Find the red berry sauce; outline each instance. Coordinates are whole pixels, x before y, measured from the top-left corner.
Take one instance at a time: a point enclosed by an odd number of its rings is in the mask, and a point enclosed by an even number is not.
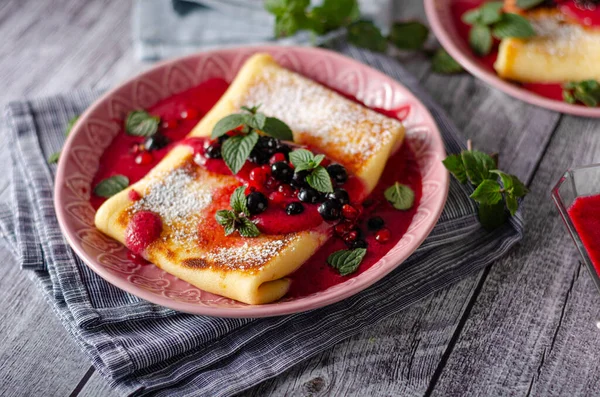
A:
[[[381,258],[399,241],[410,225],[421,197],[421,174],[410,145],[404,144],[400,150],[390,158],[379,183],[371,195],[364,203],[364,186],[358,178],[352,176],[341,186],[348,192],[351,202],[342,208],[343,219],[331,223],[333,237],[307,261],[300,269],[290,276],[293,281],[288,297],[304,296],[330,287],[364,272]],[[194,88],[167,98],[146,110],[151,114],[162,117],[159,132],[167,137],[170,142],[166,147],[150,152],[152,158],[149,164],[141,161],[136,165],[136,157],[146,152],[143,146],[144,138],[130,136],[122,132],[118,134],[100,159],[100,166],[93,182],[93,187],[101,180],[116,174],[126,175],[132,185],[144,176],[177,144],[191,146],[196,164],[216,173],[231,175],[230,170],[221,158],[207,158],[204,154],[209,142],[209,138],[184,138],[227,90],[228,83],[220,79],[211,79]],[[301,213],[291,216],[286,214],[286,206],[292,202],[298,202],[298,190],[273,178],[270,164],[259,166],[248,161],[236,176],[242,184],[247,185],[246,192],[259,191],[268,198],[269,204],[266,211],[252,217],[263,234],[283,234],[315,228],[326,223],[317,211],[319,204],[302,203],[304,209]],[[156,213],[143,211],[133,216],[126,233],[126,244],[135,259],[162,233],[162,221]],[[367,253],[357,272],[344,278],[326,264],[326,259],[332,252],[342,249],[348,249],[348,245],[363,239],[368,245]],[[396,211],[383,197],[383,191],[396,181],[409,185],[415,191],[415,205],[408,211]],[[208,216],[198,229],[198,243],[227,246],[231,243],[213,217]],[[212,212],[229,207],[229,198],[236,186],[231,186],[214,192],[211,206],[204,211]],[[366,221],[373,215],[381,216],[385,221],[385,228],[390,233],[367,230]],[[410,107],[389,110],[374,109],[388,116],[402,120],[410,113]],[[287,161],[284,154],[274,154],[268,163]],[[95,208],[99,207],[105,199],[93,196],[90,201]],[[129,197],[133,202],[140,199],[139,192],[131,191]],[[327,166],[331,160],[324,159],[322,165]]]
[[[596,270],[600,275],[600,195],[581,197],[576,199],[568,210],[568,214],[576,229]]]

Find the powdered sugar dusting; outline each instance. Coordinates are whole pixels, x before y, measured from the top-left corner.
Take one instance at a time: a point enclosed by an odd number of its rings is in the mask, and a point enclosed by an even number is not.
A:
[[[330,147],[341,153],[340,157],[362,161],[369,158],[375,154],[394,137],[393,131],[401,127],[400,122],[382,115],[347,99],[311,80],[289,71],[267,65],[255,79],[245,96],[239,98],[237,106],[262,104],[260,110],[267,115],[279,118],[288,124],[294,132],[300,135],[309,135],[326,153]]]
[[[536,33],[536,36],[529,40],[533,43],[540,43],[544,44],[544,51],[553,56],[561,57],[569,55],[572,51],[580,46],[582,41],[587,37],[584,29],[580,25],[573,23],[566,23],[564,16],[560,12],[545,14],[530,19]]]
[[[282,239],[264,240],[257,244],[250,244],[247,242],[241,245],[233,247],[227,247],[219,248],[207,254],[207,259],[214,261],[216,265],[243,270],[257,267],[263,265],[274,256],[287,244],[292,240],[288,238],[280,238]]]
[[[212,199],[212,193],[210,188],[196,179],[193,172],[185,168],[177,168],[165,174],[152,175],[151,181],[143,197],[134,203],[131,208],[135,212],[145,210],[152,211],[160,215],[168,233],[162,237],[165,241],[170,238],[177,243],[186,244],[195,240],[196,226],[200,218],[201,211],[209,205]]]

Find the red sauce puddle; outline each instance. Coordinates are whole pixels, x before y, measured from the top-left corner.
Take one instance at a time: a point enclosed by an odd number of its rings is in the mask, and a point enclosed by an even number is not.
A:
[[[574,0],[561,0],[558,7],[561,12],[567,16],[577,21],[584,26],[593,26],[600,27],[600,7],[585,10],[580,8],[576,5]],[[459,35],[468,46],[470,26],[462,21],[463,14],[470,10],[478,7],[482,4],[482,0],[454,0],[451,5],[451,11],[453,20],[456,28]],[[562,87],[560,83],[523,83],[513,82],[527,90],[540,96],[559,101],[563,101],[562,91]],[[500,40],[494,39],[494,48],[490,54],[482,57],[477,57],[484,69],[496,74],[493,66],[498,56],[497,48]]]
[[[422,195],[422,178],[416,159],[409,145],[405,143],[389,160],[378,184],[365,203],[370,203],[368,207],[353,203],[362,210],[360,226],[368,246],[367,253],[357,272],[343,277],[326,264],[326,259],[331,252],[347,248],[340,238],[332,238],[307,261],[301,268],[291,275],[292,285],[286,297],[295,298],[321,291],[363,273],[385,255],[401,238],[411,224]],[[163,149],[152,151],[152,160],[149,164],[141,165],[135,163],[136,154],[132,152],[132,146],[143,143],[144,138],[129,136],[123,132],[119,133],[101,157],[99,169],[93,181],[92,187],[103,179],[118,174],[128,176],[131,185],[144,177],[176,144],[183,144],[191,146],[204,167],[214,172],[225,174],[231,174],[222,160],[207,159],[203,156],[206,138],[184,138],[221,97],[228,87],[228,83],[221,79],[210,79],[198,86],[165,99],[146,110],[151,114],[159,116],[169,127],[161,127],[160,131],[170,139],[171,143]],[[288,198],[278,206],[270,205],[265,213],[255,216],[260,229],[274,233],[283,233],[307,229],[323,223],[315,204],[306,204],[304,213],[292,216],[285,215],[285,204],[295,199]],[[383,191],[396,181],[410,186],[415,193],[415,202],[411,210],[397,211],[383,198]],[[200,228],[201,244],[225,243],[222,229],[210,216]],[[375,232],[368,230],[366,223],[370,216],[381,216],[392,235],[386,243],[380,243],[375,240]],[[229,197],[235,186],[216,192],[213,203],[207,212],[228,207]],[[351,177],[343,186],[349,193],[351,198],[360,196],[362,185],[358,179]],[[402,108],[391,110],[373,109],[390,117],[407,114],[411,109]],[[249,171],[255,166],[247,163],[237,176],[241,184],[248,180]],[[196,109],[198,117],[182,120],[180,116],[185,109]],[[92,195],[90,202],[96,210],[106,199]],[[130,258],[138,263],[146,263],[140,256],[130,252]],[[140,198],[133,194],[132,200]],[[153,230],[158,229],[152,221]]]
[[[576,199],[568,210],[568,213],[597,272],[600,274],[600,195],[581,197]]]

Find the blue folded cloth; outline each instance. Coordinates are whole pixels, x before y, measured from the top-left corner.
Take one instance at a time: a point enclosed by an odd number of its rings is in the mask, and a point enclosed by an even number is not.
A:
[[[187,54],[202,49],[227,46],[271,42],[276,41],[274,34],[274,17],[264,9],[264,0],[136,0],[134,4],[133,34],[137,58],[148,60],[153,60]],[[391,0],[359,0],[362,17],[373,20],[385,31],[390,28],[393,4]],[[322,45],[345,34],[341,29],[317,38],[307,32],[301,32],[292,37],[277,40],[278,44],[312,45]]]
[[[447,204],[438,223],[432,233],[417,251],[392,273],[365,291],[336,304],[321,309],[281,317],[260,319],[229,319],[188,315],[149,303],[118,289],[97,276],[73,253],[60,232],[52,202],[55,166],[48,166],[45,160],[50,153],[59,150],[64,140],[64,128],[71,117],[84,111],[101,93],[87,89],[42,99],[14,102],[9,105],[0,134],[0,140],[12,142],[12,202],[0,204],[0,233],[22,266],[44,295],[67,330],[87,354],[98,371],[122,394],[183,396],[194,395],[226,396],[239,392],[275,375],[353,335],[382,318],[396,314],[414,302],[488,265],[504,254],[523,237],[523,225],[520,213],[501,228],[491,233],[485,232],[478,223],[474,204],[469,198],[471,188],[452,180]],[[341,43],[338,50],[391,76],[405,85],[429,108],[440,128],[448,153],[458,153],[464,146],[453,124],[444,113],[418,85],[417,81],[393,59],[349,46]]]

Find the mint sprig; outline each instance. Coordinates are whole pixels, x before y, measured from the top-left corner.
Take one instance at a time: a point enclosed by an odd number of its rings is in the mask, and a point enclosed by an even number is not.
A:
[[[122,175],[115,175],[108,178],[104,179],[97,184],[94,189],[94,194],[100,197],[109,198],[123,190],[129,185],[129,180],[126,176]]]
[[[507,218],[506,211],[514,216],[518,209],[518,199],[523,198],[528,192],[526,186],[514,175],[508,174],[497,169],[497,165],[492,157],[482,152],[474,150],[465,150],[458,154],[450,155],[443,162],[444,166],[454,175],[458,181],[464,184],[469,183],[476,188],[470,197],[479,204],[478,213],[480,222],[486,229],[491,230],[503,224]]]
[[[327,259],[327,263],[334,268],[337,269],[340,275],[345,276],[355,272],[358,268],[364,258],[366,254],[366,248],[357,248],[350,250],[340,250],[333,253],[329,255]]]
[[[469,35],[469,43],[474,52],[478,55],[483,56],[488,55],[491,51],[493,43],[493,38],[502,39],[510,37],[519,38],[527,38],[535,36],[535,31],[529,21],[521,15],[503,12],[503,2],[497,1],[485,3],[479,7],[463,14],[462,19],[466,24],[472,25]]]
[[[597,107],[600,103],[600,82],[593,80],[586,80],[578,82],[570,82],[563,84],[563,100],[568,103],[572,104],[581,103],[589,107]]]
[[[125,131],[128,135],[146,137],[152,136],[157,132],[160,120],[160,117],[154,116],[143,110],[136,110],[128,113],[125,123]]]
[[[531,9],[543,3],[546,0],[516,0],[516,6],[520,8],[521,9],[526,10]]]
[[[320,165],[325,157],[323,154],[314,155],[313,153],[305,149],[297,149],[289,153],[290,162],[294,165],[296,173],[303,171],[308,171],[309,173],[306,177],[306,181],[310,186],[316,190],[325,193],[333,192],[333,186],[329,174],[325,168]]]
[[[438,48],[435,52],[432,58],[432,71],[436,73],[445,74],[450,74],[459,73],[463,71],[462,66],[451,57],[444,48]]]
[[[232,194],[230,198],[230,205],[233,210],[220,210],[216,212],[215,217],[216,220],[219,225],[223,226],[226,237],[232,234],[236,231],[243,237],[256,237],[261,234],[256,225],[249,219],[250,213],[246,204],[245,187],[240,185]]]
[[[413,190],[408,186],[400,183],[396,181],[392,186],[388,187],[384,192],[384,196],[389,203],[396,209],[401,210],[407,210],[412,208],[415,199],[415,195]]]
[[[244,164],[259,139],[258,131],[277,139],[293,141],[293,134],[290,128],[285,122],[273,117],[268,117],[264,114],[257,111],[261,105],[249,107],[244,105],[240,108],[247,113],[241,113],[231,114],[223,118],[216,123],[211,134],[211,138],[215,139],[233,130],[239,129],[238,134],[224,141],[222,145],[222,155],[223,159],[233,174],[237,174]]]

